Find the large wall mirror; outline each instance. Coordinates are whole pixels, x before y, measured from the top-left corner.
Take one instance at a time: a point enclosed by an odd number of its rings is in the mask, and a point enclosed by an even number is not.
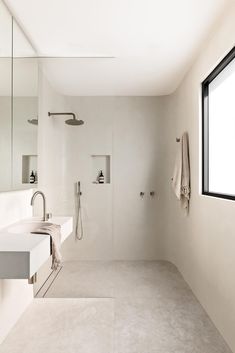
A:
[[[12,20],[11,16],[1,1],[0,6],[0,164],[1,168],[0,177],[0,191],[5,190],[11,189],[11,156],[12,152],[11,148],[12,122]]]
[[[0,163],[1,167],[0,176],[0,191],[16,190],[28,188],[37,183],[37,137],[38,115],[38,62],[35,51],[29,42],[21,29],[6,8],[4,4],[0,0],[0,73],[1,77],[0,82]]]
[[[17,23],[13,20],[13,91],[13,99],[12,103],[13,115],[13,134],[12,173],[12,185],[13,189],[28,188],[37,183],[37,141],[38,119],[38,61],[34,50],[29,42],[24,35]]]

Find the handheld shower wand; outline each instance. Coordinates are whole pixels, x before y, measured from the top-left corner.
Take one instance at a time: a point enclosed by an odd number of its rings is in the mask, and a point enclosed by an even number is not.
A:
[[[81,184],[79,180],[75,185],[75,207],[76,213],[75,218],[76,216],[75,225],[75,239],[78,240],[82,240],[83,238],[83,226],[81,210],[81,194],[82,196],[81,188]],[[80,224],[80,228],[79,226]]]

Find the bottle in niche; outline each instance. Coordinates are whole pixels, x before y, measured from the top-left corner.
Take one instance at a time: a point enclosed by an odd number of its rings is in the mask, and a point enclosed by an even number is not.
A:
[[[102,184],[104,183],[104,176],[102,170],[101,170],[99,175],[98,178],[98,182]]]
[[[34,170],[32,170],[29,180],[29,181],[31,184],[35,182],[35,175],[33,171]]]
[[[37,171],[35,171],[34,174],[34,183],[37,183],[38,181]]]

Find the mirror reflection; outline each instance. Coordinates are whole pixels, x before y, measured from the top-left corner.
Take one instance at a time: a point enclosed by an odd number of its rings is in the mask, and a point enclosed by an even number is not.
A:
[[[13,184],[13,188],[15,189],[31,187],[32,185],[37,183],[37,141],[38,119],[38,68],[37,59],[31,58],[14,58],[13,63],[13,166],[12,170]]]
[[[38,66],[37,59],[34,58],[36,54],[33,48],[21,29],[15,21],[13,21],[13,102],[13,142],[12,146],[13,150],[12,157],[12,175],[13,189],[18,189],[32,187],[32,184],[37,184],[37,143],[38,109]]]
[[[11,82],[11,77],[12,79],[11,70],[12,63],[11,59],[12,49],[11,43],[12,35],[12,18],[2,2],[0,2],[0,79],[0,147],[0,163],[1,167],[0,178],[0,191],[5,191],[11,189],[11,137],[12,133],[11,116],[11,89],[12,91]]]
[[[0,174],[0,191],[5,191],[15,189],[22,189],[32,187],[32,184],[37,183],[37,134],[38,112],[38,64],[35,51],[21,29],[9,13],[2,2],[0,0],[0,102],[0,162],[2,167]]]

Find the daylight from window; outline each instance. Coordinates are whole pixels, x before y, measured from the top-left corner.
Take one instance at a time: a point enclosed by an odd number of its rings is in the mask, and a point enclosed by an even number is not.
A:
[[[209,155],[209,163],[208,167],[209,177],[209,188],[208,192],[222,194],[235,195],[235,60],[233,60],[209,85]]]

